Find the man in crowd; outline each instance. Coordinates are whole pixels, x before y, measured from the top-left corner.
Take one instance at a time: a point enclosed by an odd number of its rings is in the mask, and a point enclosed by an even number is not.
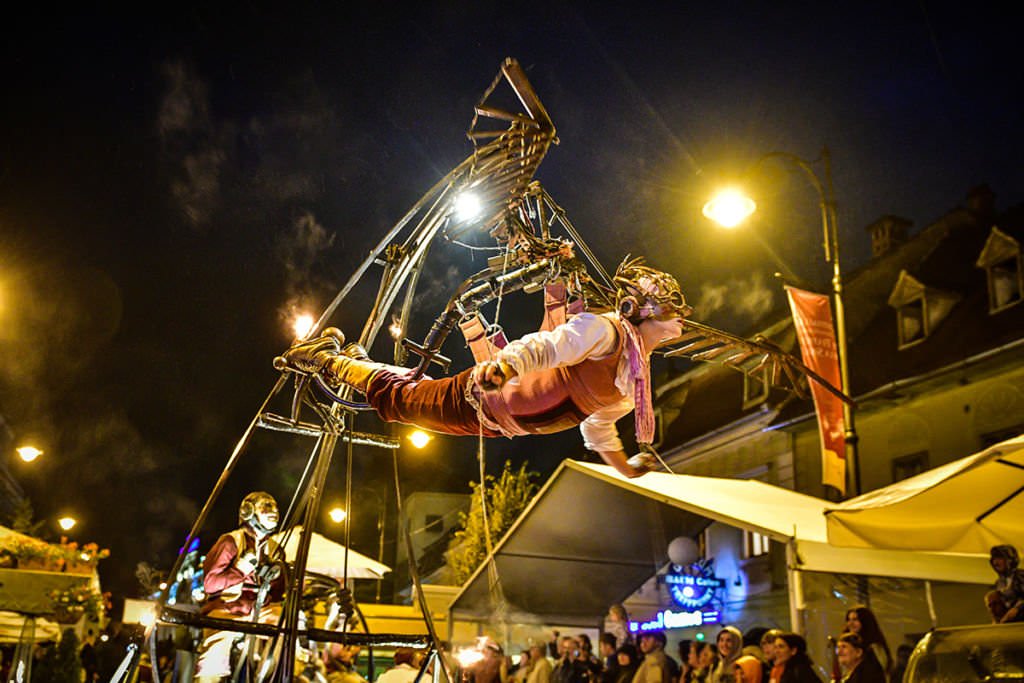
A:
[[[270,537],[278,522],[278,509],[275,499],[266,492],[252,492],[244,498],[239,509],[240,528],[220,536],[206,556],[203,567],[206,598],[199,613],[212,618],[267,622],[276,621],[284,591],[284,580],[279,569],[284,555]],[[201,683],[213,683],[232,674],[231,651],[244,634],[231,631],[204,629],[204,639],[199,649],[195,680]],[[254,618],[253,611],[259,609]]]
[[[985,597],[994,623],[1006,623],[1024,621],[1024,570],[1019,568],[1020,559],[1017,549],[1011,545],[997,545],[990,549],[990,564],[998,576],[992,591]]]
[[[640,636],[639,645],[643,658],[633,678],[633,683],[671,683],[673,677],[668,658],[664,650],[667,641],[665,635],[662,631],[647,631]]]

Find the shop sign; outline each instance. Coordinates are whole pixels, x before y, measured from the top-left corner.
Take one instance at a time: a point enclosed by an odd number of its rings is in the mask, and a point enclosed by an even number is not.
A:
[[[682,573],[674,564],[671,571],[665,575],[663,579],[674,602],[681,607],[691,610],[699,610],[711,602],[717,589],[725,587],[725,581],[714,576],[710,565],[695,564],[690,566],[690,571],[695,573]]]
[[[667,609],[658,613],[654,619],[644,622],[629,621],[629,629],[632,633],[663,630],[679,628],[698,627],[708,624],[721,624],[721,613],[716,610],[698,610],[677,612]]]

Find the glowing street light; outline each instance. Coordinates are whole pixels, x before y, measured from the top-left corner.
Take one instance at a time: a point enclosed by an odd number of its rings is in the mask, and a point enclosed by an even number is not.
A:
[[[297,340],[303,340],[310,332],[315,324],[315,319],[310,314],[299,314],[293,322],[293,331]]]
[[[26,463],[31,462],[43,454],[43,451],[31,445],[28,445],[17,448],[16,450],[20,458]]]
[[[75,518],[69,516],[65,516],[58,520],[58,524],[63,531],[69,531],[76,526],[77,522]]]
[[[415,430],[409,434],[408,438],[415,448],[420,449],[424,448],[433,438],[427,433],[421,430]]]
[[[756,209],[756,203],[739,189],[730,188],[722,191],[704,205],[702,212],[707,217],[726,228],[736,227],[748,218]]]
[[[347,516],[347,512],[343,509],[339,507],[333,507],[328,513],[329,518],[335,523],[341,523],[345,520]]]
[[[848,395],[850,390],[845,312],[842,294],[843,290],[839,255],[838,224],[835,195],[831,171],[831,157],[827,147],[822,149],[819,160],[824,166],[824,181],[820,178],[812,166],[813,162],[785,152],[772,152],[761,156],[754,164],[754,168],[769,160],[775,160],[800,170],[818,194],[821,214],[825,260],[833,266],[832,286],[835,315],[837,352],[840,369],[840,389]],[[702,211],[705,216],[726,228],[736,227],[757,209],[756,202],[733,188],[722,192],[705,204]],[[843,410],[845,429],[846,461],[851,466],[853,477],[852,496],[861,493],[861,480],[854,412],[850,404],[843,402]]]

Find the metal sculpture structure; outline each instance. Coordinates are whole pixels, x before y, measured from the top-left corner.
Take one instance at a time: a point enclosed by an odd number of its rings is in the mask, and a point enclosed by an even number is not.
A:
[[[513,292],[535,293],[547,288],[560,289],[571,308],[598,311],[610,310],[614,303],[614,283],[562,209],[533,177],[550,146],[557,144],[555,127],[517,61],[508,58],[476,106],[468,134],[474,152],[437,182],[380,240],[322,313],[307,339],[316,338],[374,264],[383,266],[377,294],[357,342],[369,349],[385,325],[401,331],[395,343],[395,361],[402,365],[410,353],[417,357],[415,372],[420,375],[433,363],[447,371],[450,360],[440,353],[446,338],[458,325],[466,335],[492,339],[501,333],[485,320],[482,308]],[[302,597],[308,585],[306,561],[329,467],[339,442],[346,447],[346,508],[351,506],[353,445],[396,450],[399,444],[395,436],[358,431],[354,426],[358,413],[370,409],[348,390],[334,391],[316,377],[281,370],[280,376],[235,447],[182,547],[193,543],[256,430],[272,430],[314,439],[308,462],[280,525],[283,530],[302,526],[296,559],[285,568],[288,588],[279,624],[270,624],[203,618],[166,605],[166,591],[159,600],[158,620],[169,623],[233,631],[278,641],[280,654],[272,673],[251,680],[290,681],[294,674],[294,655],[299,639],[362,645],[425,647],[431,650],[435,681],[444,669],[437,638],[422,593],[407,533],[411,575],[429,633],[414,637],[321,629],[301,625]],[[439,238],[458,244],[469,232],[493,237],[495,254],[484,269],[468,277],[452,296],[421,343],[404,338],[414,303],[417,283],[432,244]],[[665,355],[718,361],[750,375],[767,369],[769,377],[802,394],[802,375],[822,382],[799,361],[764,339],[747,340],[686,320],[683,335]],[[514,95],[518,110],[496,107],[494,94],[504,83]],[[471,196],[480,208],[475,218],[462,219],[456,209]],[[170,573],[173,577],[183,563],[180,555]],[[286,409],[275,412],[271,406],[287,401]]]

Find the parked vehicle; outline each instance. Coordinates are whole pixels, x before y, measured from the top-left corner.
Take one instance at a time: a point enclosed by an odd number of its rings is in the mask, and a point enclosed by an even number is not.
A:
[[[1024,681],[1024,623],[939,628],[932,630],[918,642],[909,660],[903,683],[987,683],[997,681]]]

